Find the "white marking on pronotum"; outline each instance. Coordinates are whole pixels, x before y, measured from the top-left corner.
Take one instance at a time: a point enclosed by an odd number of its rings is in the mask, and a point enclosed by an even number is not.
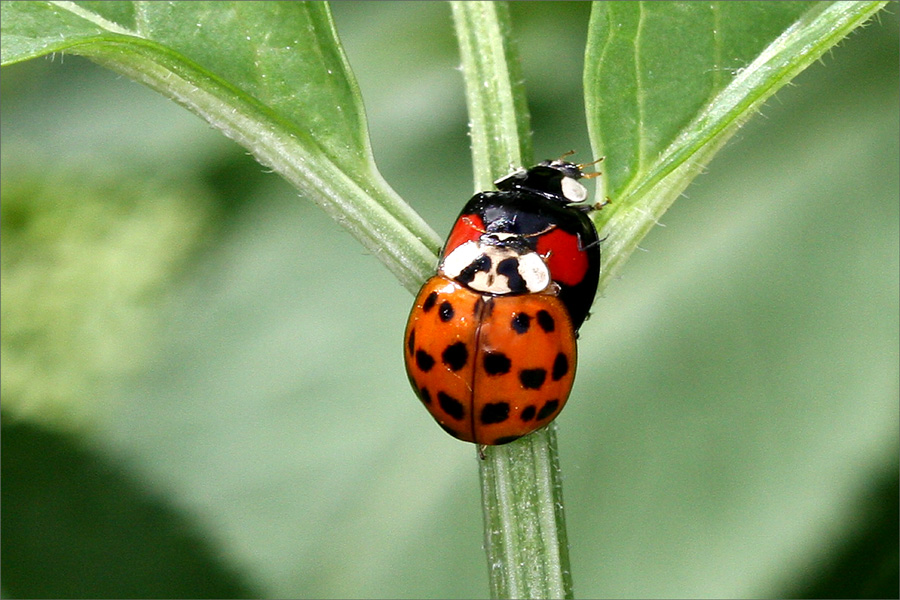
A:
[[[459,280],[471,289],[479,292],[500,295],[509,294],[514,292],[523,293],[521,289],[514,290],[510,285],[509,275],[498,273],[498,265],[508,259],[514,259],[516,267],[515,271],[524,283],[524,293],[536,293],[544,291],[551,283],[549,268],[538,253],[531,251],[522,251],[500,245],[485,243],[473,240],[460,245],[449,254],[442,262],[439,269],[440,274],[450,279]],[[460,280],[460,276],[467,270],[465,281]]]

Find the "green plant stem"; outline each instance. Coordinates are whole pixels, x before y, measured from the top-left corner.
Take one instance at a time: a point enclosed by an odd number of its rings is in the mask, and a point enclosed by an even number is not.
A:
[[[492,598],[573,598],[573,592],[562,496],[562,485],[556,438],[557,425],[554,421],[548,427],[507,445],[489,448],[481,465],[481,475],[486,544]]]
[[[533,160],[530,133],[530,120],[516,53],[510,46],[511,41],[509,12],[505,2],[460,1],[451,3],[461,58],[470,126],[476,191],[491,189],[493,181],[509,172],[511,168],[525,165]]]
[[[556,446],[555,423],[546,428],[507,445],[484,448],[484,459],[479,461],[485,529],[485,545],[492,598],[569,598],[573,596],[562,497],[561,476]],[[501,2],[451,2],[460,51],[469,112],[476,190],[490,189],[492,181],[508,172],[511,166],[520,166],[531,161],[528,112],[518,70],[518,58],[510,43],[508,6]]]

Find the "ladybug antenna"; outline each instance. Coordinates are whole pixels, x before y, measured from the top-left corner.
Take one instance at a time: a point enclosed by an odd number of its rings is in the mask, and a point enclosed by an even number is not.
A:
[[[582,171],[587,167],[595,165],[603,161],[606,157],[600,157],[600,158],[588,163],[579,164],[575,165]],[[582,176],[583,178],[588,179],[595,178],[602,174],[599,170],[591,173],[583,173]]]
[[[564,162],[564,159],[570,156],[575,154],[575,150],[574,149],[566,152],[559,157],[558,162]]]

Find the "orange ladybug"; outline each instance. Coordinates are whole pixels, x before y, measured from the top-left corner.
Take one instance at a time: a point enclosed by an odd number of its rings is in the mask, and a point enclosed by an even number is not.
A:
[[[406,362],[409,379],[425,407],[447,432],[461,440],[488,445],[508,443],[549,423],[560,412],[568,397],[575,376],[576,356],[575,333],[569,316],[559,298],[551,294],[495,295],[478,294],[443,276],[435,276],[425,283],[417,298],[406,331]]]

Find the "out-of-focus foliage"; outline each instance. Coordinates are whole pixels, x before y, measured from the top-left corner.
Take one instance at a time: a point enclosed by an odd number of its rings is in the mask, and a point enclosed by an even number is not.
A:
[[[11,167],[2,183],[2,329],[3,350],[1,376],[4,396],[12,401],[4,405],[11,415],[40,421],[57,420],[62,428],[98,420],[96,412],[108,408],[109,382],[121,376],[142,371],[155,338],[159,300],[167,291],[171,278],[201,240],[204,224],[209,217],[210,193],[199,185],[187,182],[180,188],[148,179],[140,181],[81,170],[67,174],[62,168],[49,176],[36,165]]]

